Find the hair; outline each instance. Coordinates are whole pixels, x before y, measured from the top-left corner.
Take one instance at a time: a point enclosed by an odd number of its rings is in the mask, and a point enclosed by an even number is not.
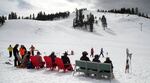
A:
[[[37,54],[38,55],[42,54],[38,51]]]

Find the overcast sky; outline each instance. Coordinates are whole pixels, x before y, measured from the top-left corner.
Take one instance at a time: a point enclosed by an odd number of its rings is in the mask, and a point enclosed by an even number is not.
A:
[[[45,12],[50,13],[60,11],[68,11],[66,10],[72,11],[76,9],[74,8],[80,8],[97,9],[110,9],[114,8],[129,7],[137,7],[141,10],[140,11],[144,12],[149,13],[150,16],[150,0],[0,0],[0,14],[7,14],[11,12],[12,11],[14,11],[21,15],[29,15],[31,13],[36,12],[36,13],[40,11],[47,11]]]

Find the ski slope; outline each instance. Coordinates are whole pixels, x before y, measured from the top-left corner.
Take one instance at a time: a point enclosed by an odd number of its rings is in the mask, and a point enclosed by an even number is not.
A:
[[[105,15],[108,23],[108,28],[104,31],[101,25],[101,21],[99,19],[98,24],[94,24],[94,32],[92,33],[85,31],[81,29],[73,29],[72,24],[73,19],[75,16],[73,12],[70,17],[66,19],[59,20],[53,21],[47,21],[25,20],[7,20],[3,26],[0,26],[0,83],[56,83],[60,83],[58,82],[65,83],[109,83],[109,80],[101,79],[100,80],[92,78],[86,77],[77,73],[73,76],[71,71],[66,73],[54,71],[50,71],[46,69],[32,70],[15,68],[13,65],[4,64],[7,60],[13,64],[13,58],[9,59],[8,57],[8,53],[7,49],[10,43],[14,46],[16,43],[25,45],[28,50],[31,45],[34,45],[36,49],[42,53],[42,56],[49,55],[54,50],[59,58],[65,51],[69,51],[73,50],[76,54],[72,56],[69,56],[73,65],[75,60],[79,60],[81,56],[81,51],[87,51],[90,55],[90,49],[93,47],[95,51],[95,54],[99,54],[101,48],[105,49],[104,50],[105,57],[110,57],[113,63],[114,67],[114,71],[115,79],[111,79],[111,83],[149,83],[150,81],[150,51],[149,52],[150,46],[150,20],[140,17],[132,15],[122,14],[102,13],[98,13],[93,11],[93,14],[98,17]],[[129,48],[130,53],[133,53],[130,72],[129,74],[125,74],[126,48]],[[142,32],[141,29],[140,23],[144,23],[143,24]],[[100,58],[102,63],[106,58]],[[83,13],[86,14],[90,13],[90,10]],[[89,60],[92,60],[91,56]],[[106,54],[108,51],[108,55]]]

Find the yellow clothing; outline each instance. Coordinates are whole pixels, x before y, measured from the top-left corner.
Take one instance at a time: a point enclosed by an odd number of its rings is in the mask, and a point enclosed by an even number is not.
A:
[[[13,51],[13,48],[12,47],[8,47],[8,51]]]

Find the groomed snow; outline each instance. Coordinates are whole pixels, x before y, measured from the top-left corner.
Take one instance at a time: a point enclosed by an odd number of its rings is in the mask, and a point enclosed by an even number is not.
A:
[[[90,49],[93,47],[95,51],[95,54],[99,54],[100,50],[103,46],[105,55],[106,56],[110,57],[113,63],[114,67],[114,71],[115,79],[111,79],[111,83],[150,83],[150,39],[150,20],[143,18],[137,16],[124,14],[124,15],[120,14],[100,13],[94,12],[95,16],[99,17],[105,14],[108,24],[108,28],[105,32],[101,26],[101,22],[99,20],[97,25],[94,25],[94,33],[90,33],[90,32],[79,29],[72,29],[72,21],[74,17],[74,13],[67,19],[60,20],[54,21],[46,21],[24,20],[7,20],[3,26],[0,26],[0,83],[61,83],[109,83],[109,80],[101,79],[100,80],[92,78],[86,77],[77,73],[73,76],[71,71],[66,73],[55,71],[50,71],[46,69],[41,69],[37,70],[33,69],[34,70],[16,68],[12,65],[5,64],[5,62],[9,61],[7,47],[8,49],[9,44],[15,45],[16,43],[25,45],[28,49],[33,44],[36,48],[38,50],[42,53],[42,56],[49,55],[54,50],[59,58],[64,51],[69,51],[73,50],[76,54],[72,56],[69,56],[73,65],[75,60],[79,60],[81,56],[81,51],[87,51],[90,55]],[[133,55],[131,64],[132,64],[129,75],[124,73],[125,69],[126,52],[126,48],[129,48],[129,50]],[[143,23],[143,28],[141,32],[140,26],[141,27],[139,23]],[[100,58],[102,63],[106,58]],[[13,64],[13,57],[10,62]],[[86,14],[89,12],[83,12]],[[90,57],[91,61],[93,59]],[[105,53],[108,52],[108,55]]]

